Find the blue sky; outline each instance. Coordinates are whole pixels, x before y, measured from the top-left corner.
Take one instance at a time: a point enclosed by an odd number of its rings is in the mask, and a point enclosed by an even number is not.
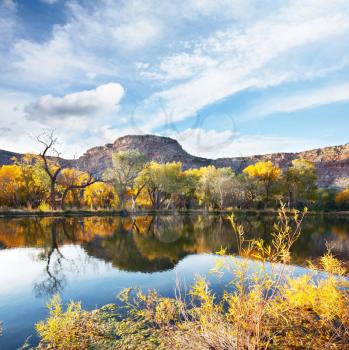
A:
[[[0,0],[0,148],[17,151],[39,151],[34,137],[44,128],[55,128],[61,141],[62,154],[68,157],[79,155],[88,148],[110,142],[125,134],[155,133],[176,138],[190,153],[214,158],[284,151],[296,151],[349,142],[349,0],[173,0]]]

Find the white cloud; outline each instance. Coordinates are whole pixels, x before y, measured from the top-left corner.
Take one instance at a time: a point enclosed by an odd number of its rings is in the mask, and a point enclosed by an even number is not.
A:
[[[20,106],[10,113],[18,126],[0,125],[1,136],[8,134],[5,143],[16,149],[14,134],[22,141],[20,133],[43,126],[59,127],[64,140],[74,148],[81,150],[88,146],[111,141],[124,133],[150,132],[160,125],[174,123],[196,114],[202,109],[247,89],[256,90],[292,82],[306,81],[326,76],[347,66],[349,61],[349,2],[345,0],[266,0],[262,2],[258,0],[175,0],[171,2],[156,0],[135,0],[123,1],[111,0],[83,1],[71,0],[64,2],[66,23],[53,26],[45,40],[28,39],[18,28],[15,1],[5,0],[6,9],[0,13],[0,73],[7,86],[16,86],[18,91],[33,91],[30,99],[11,101],[11,106]],[[269,101],[263,101],[260,106],[264,114],[346,100],[347,93],[339,89],[348,87],[343,85],[326,91],[317,90]],[[190,148],[199,143],[198,152],[208,153],[217,146],[216,140],[235,137],[230,131],[223,134],[194,127],[180,135]],[[123,101],[123,116],[116,114],[123,92],[122,87],[111,95],[97,91],[107,81],[120,81],[128,90],[128,98]],[[263,141],[244,140],[239,137],[245,151],[251,144],[263,148]],[[293,145],[288,139],[268,138],[270,144]],[[81,91],[92,82],[100,87],[95,90]],[[84,146],[78,145],[83,136]],[[250,109],[257,115],[262,111]],[[298,140],[294,147],[305,140]],[[56,0],[41,0],[51,3]],[[136,86],[141,86],[139,95]],[[225,146],[220,151],[225,153]]]
[[[154,79],[164,80],[166,81],[184,79],[189,78],[194,76],[209,68],[215,67],[218,63],[218,60],[212,58],[198,53],[189,54],[184,52],[183,54],[177,54],[166,58],[161,62],[159,67],[159,71],[153,71],[141,70],[140,74],[146,77]],[[148,68],[150,66],[146,64],[144,68]],[[139,68],[143,68],[141,64]]]
[[[290,94],[287,96],[281,96],[258,103],[247,112],[248,118],[254,118],[268,115],[280,112],[289,112],[311,108],[312,108],[333,103],[349,101],[349,83],[344,83],[320,88],[307,91],[300,91],[296,93]]]
[[[42,2],[48,4],[48,5],[52,5],[58,2],[60,0],[41,0]]]
[[[176,73],[180,77],[191,77],[190,71],[194,70],[194,74],[188,81],[171,86],[166,90],[155,93],[149,100],[152,104],[161,104],[161,111],[155,114],[154,126],[164,122],[163,110],[172,115],[175,120],[182,120],[207,106],[246,89],[259,89],[292,81],[313,79],[317,76],[321,76],[330,63],[326,60],[321,63],[314,64],[312,60],[299,63],[298,58],[302,52],[309,50],[313,47],[318,55],[320,49],[325,55],[328,41],[340,40],[349,33],[349,3],[341,0],[331,2],[331,6],[325,1],[311,1],[294,1],[288,6],[249,26],[243,27],[231,27],[225,30],[219,31],[207,38],[189,43],[192,53],[177,53],[171,56],[165,57],[158,67],[149,67],[143,74],[159,79],[176,79]],[[197,56],[204,64],[199,67],[194,63]],[[337,61],[336,53],[333,51],[332,60]],[[292,63],[292,55],[296,60]]]
[[[11,62],[3,72],[7,79],[16,79],[20,77],[22,82],[40,84],[44,85],[51,81],[73,83],[82,82],[88,77],[90,72],[100,77],[114,77],[124,75],[132,76],[136,74],[136,63],[141,59],[155,59],[177,45],[179,41],[191,35],[188,25],[193,29],[214,28],[222,21],[245,19],[267,11],[258,1],[232,0],[219,0],[214,2],[205,0],[189,0],[184,2],[180,0],[169,2],[158,0],[131,0],[127,1],[107,0],[100,0],[92,2],[80,2],[76,0],[65,1],[65,16],[68,20],[63,24],[55,25],[46,40],[38,42],[28,39],[16,38],[8,48],[8,58],[7,62]],[[55,0],[41,0],[47,3],[57,2]],[[216,23],[207,24],[212,21]],[[11,0],[6,1],[12,4]]]
[[[13,38],[14,38],[15,32],[18,26],[17,21],[16,12],[17,8],[16,3],[12,0],[5,0],[2,2],[0,2],[0,34],[1,32],[0,41],[0,50],[2,47],[6,50],[8,44],[12,42]],[[4,59],[0,58],[0,62]]]
[[[76,117],[84,117],[84,118],[98,115],[102,113],[109,113],[116,112],[116,108],[124,94],[124,89],[120,84],[114,83],[101,85],[94,89],[68,94],[62,97],[56,97],[49,95],[40,97],[36,102],[29,105],[25,108],[25,111],[28,119],[48,122],[54,119],[63,120]]]

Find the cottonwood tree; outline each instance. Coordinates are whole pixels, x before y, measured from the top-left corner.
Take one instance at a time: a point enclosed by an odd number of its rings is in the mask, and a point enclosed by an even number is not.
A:
[[[345,189],[341,191],[336,195],[335,200],[336,203],[342,205],[349,205],[349,189]]]
[[[203,167],[199,169],[199,179],[197,185],[196,192],[195,192],[200,204],[203,204],[205,209],[214,208],[224,209],[229,203],[231,204],[235,195],[237,181],[234,174],[233,170],[230,168],[217,168],[211,165],[212,166]]]
[[[110,184],[102,182],[96,182],[86,188],[84,192],[84,203],[88,206],[96,209],[99,208],[116,208],[118,204],[118,197],[113,186]]]
[[[140,193],[143,187],[141,185],[135,186],[135,180],[142,169],[146,162],[145,156],[137,150],[131,149],[132,150],[120,151],[112,155],[112,166],[109,170],[108,168],[103,175],[103,179],[108,182],[112,182],[114,185],[119,198],[121,208],[125,207],[127,198],[129,194],[131,195],[133,206],[137,197]]]
[[[149,162],[141,171],[135,180],[135,185],[142,187],[142,191],[145,191],[150,201],[152,208],[157,209],[163,208],[166,202],[166,200],[168,208],[171,203],[171,196],[175,194],[180,193],[182,184],[181,178],[183,175],[181,162],[175,162],[162,164],[155,162]]]
[[[271,161],[267,161],[265,162],[261,161],[251,165],[250,165],[243,170],[243,173],[247,174],[248,176],[257,180],[262,186],[264,190],[265,198],[265,206],[267,206],[269,202],[273,186],[280,178],[282,173],[280,168],[276,166],[275,167]]]
[[[43,164],[43,168],[48,176],[50,181],[50,192],[49,199],[50,205],[53,209],[57,209],[56,200],[56,190],[57,180],[59,175],[63,168],[60,161],[60,154],[56,148],[58,141],[54,130],[49,131],[45,130],[41,135],[37,136],[37,140],[43,147],[43,151],[38,155],[41,157]]]
[[[285,189],[287,193],[289,207],[294,207],[300,202],[315,200],[316,196],[317,186],[317,178],[315,166],[312,162],[304,159],[296,159],[292,161],[292,165],[287,169],[283,176],[283,184]]]
[[[81,190],[95,183],[96,181],[91,175],[87,173],[74,168],[66,168],[61,171],[59,177],[58,182],[64,188],[61,200],[61,207],[64,211],[66,204],[66,200],[69,193],[73,193],[73,199],[75,196],[75,203],[79,202],[78,195],[79,194],[74,192],[77,190]]]
[[[23,189],[21,192],[22,198],[24,203],[31,207],[37,207],[46,197],[47,199],[49,184],[49,178],[43,168],[40,159],[39,155],[30,154],[28,153],[19,158],[13,157],[14,164],[20,169],[21,174],[21,182]]]

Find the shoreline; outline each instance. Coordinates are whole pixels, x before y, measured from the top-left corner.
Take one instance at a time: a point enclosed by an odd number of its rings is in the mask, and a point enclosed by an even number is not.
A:
[[[122,217],[133,216],[158,215],[229,215],[233,213],[252,215],[277,215],[277,209],[247,209],[225,210],[204,210],[200,209],[184,210],[140,210],[136,211],[116,210],[71,210],[39,211],[16,209],[10,210],[0,210],[0,218],[29,217],[77,217],[110,216],[118,216]],[[306,215],[319,216],[349,216],[349,211],[308,211]]]

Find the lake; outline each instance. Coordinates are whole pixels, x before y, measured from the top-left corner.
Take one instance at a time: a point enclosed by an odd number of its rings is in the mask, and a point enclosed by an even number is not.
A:
[[[190,285],[196,273],[206,274],[213,265],[216,258],[214,254],[223,247],[233,254],[237,249],[235,236],[229,222],[225,217],[216,215],[161,215],[126,217],[22,218],[0,219],[0,319],[3,323],[3,334],[0,338],[0,349],[15,349],[21,346],[28,336],[30,344],[36,344],[38,340],[34,328],[34,324],[48,315],[46,303],[55,293],[59,293],[64,301],[81,300],[84,308],[91,309],[116,301],[116,295],[126,287],[136,286],[145,289],[153,288],[163,295],[173,295],[177,282],[184,288]],[[293,249],[292,263],[297,266],[303,266],[306,260],[318,257],[326,251],[326,242],[331,245],[333,253],[344,259],[349,259],[349,217],[321,216],[308,216],[303,223],[303,232]],[[239,214],[237,219],[243,223],[248,238],[262,238],[269,242],[274,218],[269,216]],[[227,280],[212,275],[208,275],[212,288],[219,291],[226,285]]]

